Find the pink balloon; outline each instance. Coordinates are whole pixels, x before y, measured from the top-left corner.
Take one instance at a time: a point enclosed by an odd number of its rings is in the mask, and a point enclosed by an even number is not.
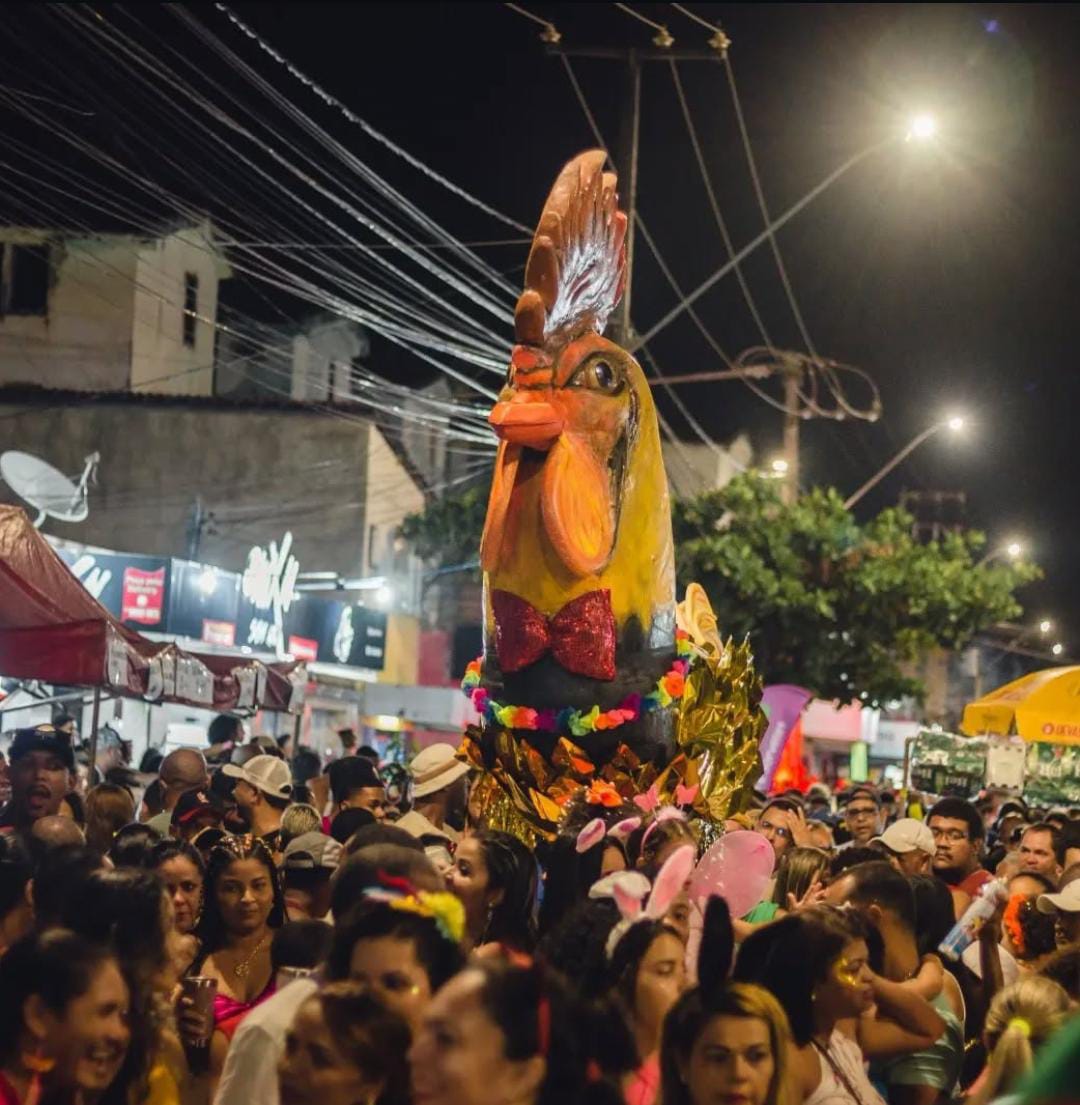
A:
[[[728,904],[732,917],[739,918],[745,915],[762,899],[774,869],[775,859],[773,847],[763,835],[751,831],[740,830],[727,833],[705,853],[692,875],[690,886],[690,898],[703,907],[710,896],[721,896]]]

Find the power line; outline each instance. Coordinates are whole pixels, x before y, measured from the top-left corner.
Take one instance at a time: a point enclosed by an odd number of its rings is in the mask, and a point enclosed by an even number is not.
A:
[[[338,109],[348,121],[360,127],[364,132],[421,172],[460,198],[487,214],[518,230],[531,235],[531,229],[471,195],[432,169],[363,120],[271,47],[267,42],[237,16],[224,3],[216,3],[215,7],[264,51],[329,105]]]

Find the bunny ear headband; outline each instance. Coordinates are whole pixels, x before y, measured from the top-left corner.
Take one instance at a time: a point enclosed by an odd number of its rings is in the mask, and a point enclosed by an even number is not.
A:
[[[661,807],[658,787],[655,782],[647,792],[634,796],[633,801],[645,814],[653,813],[653,820],[642,841],[643,845],[657,823],[672,819],[687,819],[679,807],[692,805],[699,792],[698,786],[677,785],[675,791],[675,805]],[[607,837],[623,842],[643,824],[642,816],[633,816],[621,820],[608,829],[602,818],[595,818],[588,822],[578,834],[575,847],[579,854],[588,851]]]
[[[609,836],[623,843],[641,824],[643,820],[639,817],[624,818],[609,828],[601,818],[592,819],[581,830],[576,838],[575,849],[578,854],[582,854],[590,850]]]
[[[611,960],[619,943],[633,925],[643,921],[660,921],[683,889],[694,867],[697,850],[691,845],[684,845],[676,850],[662,866],[652,886],[647,901],[643,903],[644,893],[638,893],[642,883],[630,879],[639,879],[648,886],[648,882],[638,872],[624,872],[611,877],[611,893],[623,918],[612,928],[605,945],[606,958]],[[597,886],[589,892],[591,898]]]

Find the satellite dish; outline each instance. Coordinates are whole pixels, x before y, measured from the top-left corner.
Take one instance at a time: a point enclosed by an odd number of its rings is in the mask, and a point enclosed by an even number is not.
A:
[[[17,451],[7,451],[0,455],[0,476],[15,493],[39,512],[33,524],[39,528],[47,516],[66,522],[75,523],[85,520],[88,516],[87,485],[94,476],[101,456],[96,451],[85,458],[83,472],[76,482],[46,462],[32,455]]]

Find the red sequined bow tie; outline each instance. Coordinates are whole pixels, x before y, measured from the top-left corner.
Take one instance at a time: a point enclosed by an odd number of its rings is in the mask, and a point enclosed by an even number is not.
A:
[[[491,597],[495,624],[497,655],[502,672],[513,673],[533,664],[549,651],[560,666],[573,673],[601,680],[612,680],[615,676],[616,629],[609,589],[590,591],[574,599],[549,618],[519,596],[503,590],[494,590]]]

